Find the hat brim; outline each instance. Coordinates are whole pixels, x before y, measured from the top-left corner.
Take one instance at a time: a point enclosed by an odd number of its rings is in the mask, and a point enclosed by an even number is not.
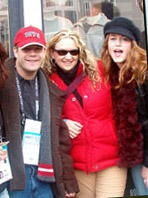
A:
[[[106,29],[105,35],[106,37],[106,35],[111,33],[114,34],[118,34],[126,37],[130,39],[131,40],[135,40],[135,38],[132,34],[131,32],[124,28],[120,27],[119,28],[114,26],[115,27],[112,27],[107,30]]]
[[[18,46],[20,49],[23,49],[29,46],[34,45],[40,46],[46,48],[46,46],[40,43],[36,42],[31,42],[33,43],[29,43],[24,45],[20,47]]]

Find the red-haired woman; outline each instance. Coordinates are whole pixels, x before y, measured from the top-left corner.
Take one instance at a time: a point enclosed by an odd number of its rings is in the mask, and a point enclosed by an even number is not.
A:
[[[117,135],[121,137],[119,143],[120,150],[124,152],[119,153],[120,156],[126,156],[127,162],[127,167],[133,167],[132,170],[133,181],[136,187],[136,191],[137,195],[148,195],[148,142],[147,127],[145,127],[144,134],[144,161],[142,161],[143,151],[143,143],[142,132],[140,136],[141,126],[138,124],[141,119],[143,125],[148,118],[148,112],[143,114],[142,109],[143,104],[137,103],[137,101],[141,101],[142,94],[142,89],[138,88],[142,86],[146,78],[147,66],[147,60],[146,53],[138,44],[140,40],[140,31],[131,20],[123,17],[118,17],[107,23],[104,29],[105,39],[101,59],[105,67],[106,79],[109,79],[111,84],[112,90],[112,100],[114,112],[114,117],[116,125],[117,131]],[[139,111],[140,119],[138,122],[137,108]],[[121,166],[125,165],[121,162]],[[144,118],[145,114],[147,118]],[[140,160],[142,164],[140,164]],[[147,90],[148,92],[148,85]]]

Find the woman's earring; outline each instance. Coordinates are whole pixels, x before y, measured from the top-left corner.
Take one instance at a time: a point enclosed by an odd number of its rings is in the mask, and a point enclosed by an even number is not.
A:
[[[55,60],[53,57],[51,60],[52,65],[56,65]]]

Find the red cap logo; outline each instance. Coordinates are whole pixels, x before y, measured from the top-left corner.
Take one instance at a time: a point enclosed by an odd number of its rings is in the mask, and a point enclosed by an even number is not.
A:
[[[14,40],[14,45],[17,46],[22,49],[28,46],[33,45],[38,45],[44,47],[46,47],[46,43],[45,39],[44,34],[41,30],[37,28],[32,26],[27,26],[29,27],[22,28],[17,32],[15,37]]]

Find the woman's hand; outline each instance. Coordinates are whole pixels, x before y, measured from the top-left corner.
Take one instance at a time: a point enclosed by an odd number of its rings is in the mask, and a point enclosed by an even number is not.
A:
[[[69,132],[69,134],[72,139],[78,136],[80,133],[83,126],[79,123],[78,122],[67,119],[64,119],[65,122],[68,128]]]
[[[142,166],[141,173],[142,178],[143,176],[145,186],[148,188],[148,168],[144,166]]]
[[[2,149],[2,146],[0,146],[0,160],[5,160],[7,156],[7,151]]]

